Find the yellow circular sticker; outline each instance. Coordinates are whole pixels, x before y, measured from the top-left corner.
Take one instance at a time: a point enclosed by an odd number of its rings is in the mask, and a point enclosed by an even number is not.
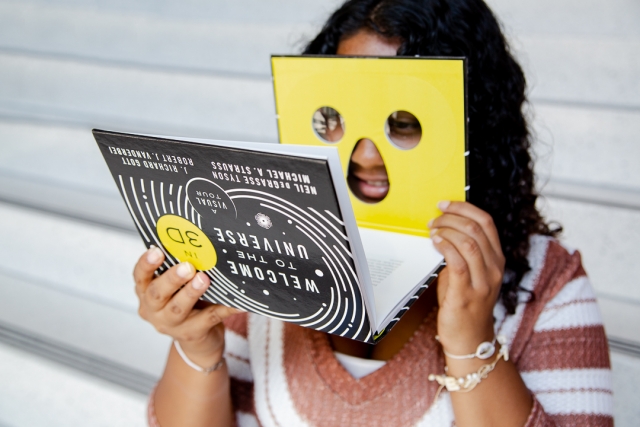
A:
[[[211,269],[216,265],[217,259],[217,255],[214,247],[210,240],[201,229],[186,219],[175,215],[168,214],[159,218],[157,222],[156,229],[160,240],[167,251],[181,262],[187,261],[193,264],[196,269],[203,271]]]

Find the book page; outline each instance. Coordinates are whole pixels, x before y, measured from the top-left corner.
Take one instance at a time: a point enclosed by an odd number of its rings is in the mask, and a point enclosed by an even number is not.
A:
[[[398,305],[411,296],[426,280],[431,273],[443,262],[444,257],[433,248],[432,240],[428,238],[364,228],[360,228],[360,234],[369,266],[372,281],[376,312],[376,321],[378,330],[389,321],[388,316],[397,311]]]
[[[404,262],[402,260],[390,259],[385,259],[367,258],[371,280],[372,285],[375,287],[382,283],[396,270],[403,265]]]

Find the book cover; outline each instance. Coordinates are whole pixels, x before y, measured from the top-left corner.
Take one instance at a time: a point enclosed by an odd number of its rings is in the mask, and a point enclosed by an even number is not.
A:
[[[348,234],[327,159],[302,157],[175,140],[94,130],[94,136],[146,247],[156,245],[164,251],[166,259],[161,272],[182,261],[188,261],[209,276],[211,284],[204,297],[208,301],[238,308],[325,332],[371,342],[374,336],[361,290],[357,262]],[[272,144],[255,144],[266,149]]]
[[[352,193],[351,199],[358,225],[376,229],[428,237],[427,222],[441,213],[435,208],[439,200],[465,200],[468,189],[467,177],[465,58],[350,57],[336,56],[315,56],[272,56],[272,67],[280,143],[285,144],[325,146],[335,146],[339,152],[344,173],[348,178],[350,158],[358,141],[368,139],[374,143],[384,161],[388,175],[389,189],[384,199],[376,203],[361,200]]]

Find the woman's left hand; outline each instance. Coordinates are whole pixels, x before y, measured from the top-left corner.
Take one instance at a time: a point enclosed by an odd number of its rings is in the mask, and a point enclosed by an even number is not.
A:
[[[489,214],[467,202],[441,202],[437,205],[443,214],[430,222],[431,236],[436,249],[444,255],[447,265],[439,275],[437,289],[439,306],[437,329],[441,344],[449,353],[461,355],[474,353],[478,345],[484,341],[492,341],[494,337],[493,310],[501,288],[505,264],[497,230],[492,218]]]

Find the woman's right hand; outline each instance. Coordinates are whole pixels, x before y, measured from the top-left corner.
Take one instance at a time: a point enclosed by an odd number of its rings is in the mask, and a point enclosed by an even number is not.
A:
[[[158,332],[168,335],[179,342],[184,351],[193,362],[204,367],[211,366],[221,359],[224,348],[224,327],[222,323],[224,319],[241,311],[236,309],[214,304],[201,309],[193,308],[209,286],[209,278],[205,273],[196,271],[192,264],[184,262],[172,267],[160,276],[155,277],[155,271],[164,261],[164,254],[158,247],[152,247],[139,259],[134,269],[135,290],[140,302],[138,313],[144,319],[153,325]]]

